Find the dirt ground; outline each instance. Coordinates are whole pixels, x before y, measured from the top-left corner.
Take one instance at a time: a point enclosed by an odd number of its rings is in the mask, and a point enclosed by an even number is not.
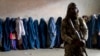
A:
[[[64,49],[56,48],[52,49],[39,49],[31,50],[33,49],[29,50],[13,50],[6,52],[0,52],[0,56],[64,56]],[[100,56],[100,50],[94,49],[86,49],[88,54],[88,56]]]

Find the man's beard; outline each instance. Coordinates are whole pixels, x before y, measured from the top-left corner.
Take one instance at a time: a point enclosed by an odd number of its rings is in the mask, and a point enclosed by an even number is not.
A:
[[[72,20],[76,20],[78,18],[76,17],[78,16],[74,15],[70,17]]]

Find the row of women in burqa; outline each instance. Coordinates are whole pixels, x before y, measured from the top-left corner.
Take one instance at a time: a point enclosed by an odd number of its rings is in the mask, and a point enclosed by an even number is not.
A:
[[[32,17],[29,17],[27,20],[26,18],[20,19],[20,17],[16,18],[12,18],[6,17],[6,20],[2,21],[4,20],[0,19],[0,44],[1,50],[6,51],[12,50],[13,48],[13,50],[20,49],[34,49],[38,48],[36,49],[43,48],[51,48],[58,47],[56,48],[60,47],[60,46],[62,42],[61,36],[60,29],[62,18],[63,17],[58,17],[56,22],[54,21],[54,17],[50,17],[50,18],[47,25],[46,20],[45,22],[44,18],[42,18],[40,19],[40,23],[37,22],[39,21],[35,19],[34,21]]]
[[[11,50],[12,49],[16,50],[17,49],[31,49],[38,48],[36,49],[43,48],[51,48],[58,47],[58,49],[63,42],[61,38],[61,31],[60,29],[61,25],[62,17],[58,17],[57,21],[55,23],[53,16],[52,18],[51,16],[49,20],[47,25],[46,20],[45,22],[44,18],[42,18],[40,19],[40,23],[35,19],[34,21],[32,17],[29,17],[27,20],[26,18],[20,19],[19,17],[17,18],[10,18],[8,16],[4,22],[1,18],[0,21],[0,48],[1,46],[0,50],[7,51]],[[86,47],[89,48],[100,48],[100,14],[96,15],[96,14],[93,15],[89,17],[85,16],[82,17],[86,20],[86,23],[88,27],[88,40],[86,42]]]
[[[87,19],[86,24],[87,24],[89,33],[88,34],[88,39],[86,43],[87,48],[96,48],[100,49],[100,14],[94,14],[89,17],[87,17],[88,21]]]

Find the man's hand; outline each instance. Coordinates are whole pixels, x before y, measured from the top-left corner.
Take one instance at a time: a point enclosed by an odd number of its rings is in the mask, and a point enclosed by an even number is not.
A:
[[[72,42],[72,46],[73,44],[76,45],[78,47],[83,47],[84,45],[85,44],[81,41],[77,39],[74,39]]]

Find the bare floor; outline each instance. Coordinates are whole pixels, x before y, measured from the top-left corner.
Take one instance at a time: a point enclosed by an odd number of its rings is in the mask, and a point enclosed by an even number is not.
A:
[[[14,50],[6,52],[0,52],[0,56],[64,56],[64,49],[56,48],[52,49],[41,49],[31,50],[33,49],[29,50]],[[88,54],[88,56],[100,56],[100,50],[94,49],[86,49]]]

